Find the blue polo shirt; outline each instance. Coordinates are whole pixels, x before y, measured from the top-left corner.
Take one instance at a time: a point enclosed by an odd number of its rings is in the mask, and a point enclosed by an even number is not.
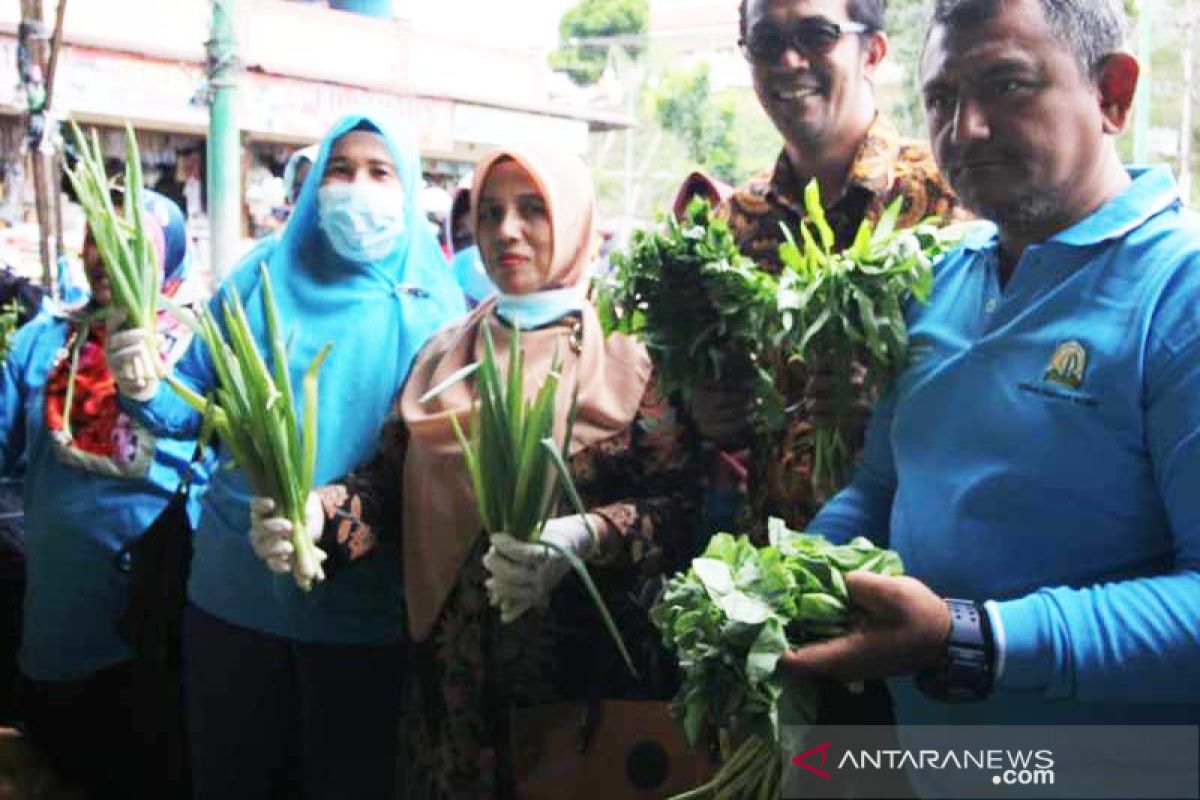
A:
[[[913,362],[874,414],[862,463],[851,485],[829,502],[809,527],[839,541],[861,532],[898,550],[909,572],[941,595],[987,601],[1001,639],[1001,675],[990,701],[951,707],[916,694],[909,679],[894,682],[898,720],[903,723],[1200,723],[1200,347],[1200,220],[1182,207],[1169,169],[1130,169],[1133,182],[1123,193],[1082,221],[1024,253],[1006,286],[1000,287],[997,234],[989,225],[938,265],[931,303],[910,312]]]
[[[153,440],[145,430],[134,433],[144,441],[153,441],[152,456],[144,474],[117,475],[63,456],[46,424],[46,383],[68,344],[70,330],[67,320],[44,312],[17,331],[9,357],[0,364],[0,474],[12,474],[25,467],[24,513],[27,580],[23,608],[23,635],[19,659],[22,674],[38,681],[72,681],[133,657],[133,652],[117,632],[117,622],[128,604],[130,575],[116,567],[118,551],[145,532],[165,507],[187,469],[194,445],[192,440],[166,437]],[[205,476],[196,473],[188,509],[191,523],[197,523]]]

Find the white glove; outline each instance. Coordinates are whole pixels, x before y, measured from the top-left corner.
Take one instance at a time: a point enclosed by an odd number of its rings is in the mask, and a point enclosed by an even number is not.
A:
[[[142,328],[133,328],[120,331],[111,331],[106,341],[105,354],[110,371],[114,375],[119,393],[137,401],[147,401],[154,397],[158,389],[160,365],[160,356],[151,349],[156,341],[155,334]]]
[[[491,536],[491,545],[482,562],[491,575],[485,582],[491,606],[500,608],[501,623],[513,622],[533,606],[546,607],[551,591],[571,568],[570,563],[562,553],[541,543],[527,543],[519,541],[504,533]],[[549,543],[585,559],[594,550],[595,542],[582,516],[575,515],[547,520],[541,535],[541,542]],[[594,516],[591,523],[596,527]]]
[[[271,515],[276,505],[274,500],[268,497],[253,497],[250,504],[251,523],[249,533],[250,542],[256,555],[263,560],[272,572],[283,574],[292,571],[294,547],[291,540],[294,525],[284,517]],[[325,517],[323,507],[317,494],[309,492],[305,507],[306,533],[313,542],[319,541],[323,533]]]

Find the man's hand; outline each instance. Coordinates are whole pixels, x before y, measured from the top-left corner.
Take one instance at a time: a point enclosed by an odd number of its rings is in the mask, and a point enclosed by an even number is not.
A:
[[[749,434],[752,399],[744,388],[738,387],[730,388],[715,384],[696,385],[691,401],[690,414],[702,436],[719,445],[734,445],[743,443]]]
[[[843,636],[807,645],[787,653],[779,661],[780,668],[802,677],[831,677],[846,681],[865,680],[912,673],[935,664],[943,652],[950,630],[950,617],[945,602],[920,581],[906,576],[895,577],[866,572],[851,572],[844,575],[850,599],[860,614],[850,633]]]
[[[837,394],[838,390],[836,374],[829,359],[815,359],[806,372],[804,395],[811,400],[811,417],[814,424],[823,428],[837,427],[845,432],[851,442],[859,442],[869,420],[871,407],[863,391],[866,373],[865,367],[857,361],[850,364],[850,386],[853,393],[854,405],[849,408],[839,408]]]

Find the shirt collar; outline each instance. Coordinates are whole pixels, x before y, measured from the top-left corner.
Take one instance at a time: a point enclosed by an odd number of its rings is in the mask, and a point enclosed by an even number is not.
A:
[[[1079,247],[1087,246],[1122,237],[1165,209],[1179,202],[1178,188],[1170,168],[1164,164],[1148,167],[1127,167],[1132,182],[1125,190],[1087,217],[1054,236],[1051,241]]]
[[[885,195],[892,189],[896,171],[895,167],[901,148],[901,139],[895,127],[879,113],[875,118],[859,146],[848,172],[846,184],[841,196],[831,206],[837,205],[854,187],[860,188],[873,195]],[[769,181],[767,193],[770,198],[801,213],[803,209],[803,191],[809,177],[798,175],[787,156],[785,149],[779,155]]]
[[[1127,167],[1132,182],[1124,191],[1087,217],[1055,235],[1049,241],[1077,247],[1083,247],[1122,237],[1165,209],[1179,202],[1178,190],[1171,170],[1166,164],[1147,167]],[[998,227],[992,222],[975,226],[964,237],[960,246],[965,250],[982,250],[998,245]]]

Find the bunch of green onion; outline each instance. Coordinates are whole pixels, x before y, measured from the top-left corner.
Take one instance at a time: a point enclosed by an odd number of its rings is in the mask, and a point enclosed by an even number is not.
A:
[[[279,512],[292,523],[293,578],[304,591],[325,577],[321,565],[326,556],[306,534],[306,503],[313,485],[317,452],[318,371],[333,345],[327,343],[309,365],[303,381],[304,401],[303,431],[299,429],[285,346],[266,264],[260,265],[262,276],[262,305],[270,347],[271,369],[258,351],[243,305],[235,292],[229,292],[221,302],[225,335],[209,308],[199,314],[197,331],[210,351],[219,384],[207,400],[170,375],[167,382],[195,409],[202,412],[223,445],[228,448],[236,465],[245,473],[255,494],[272,498]]]
[[[484,357],[480,361],[463,368],[424,395],[420,402],[427,402],[452,385],[475,375],[478,404],[465,433],[456,416],[450,419],[462,450],[482,524],[489,535],[502,532],[522,542],[539,542],[542,528],[556,506],[561,485],[577,513],[587,522],[586,511],[565,464],[577,408],[573,401],[562,443],[557,445],[554,438],[556,395],[561,378],[561,360],[556,352],[549,373],[531,400],[524,400],[524,362],[519,329],[513,327],[506,379],[501,375],[489,329],[483,328]],[[637,673],[625,644],[587,570],[586,565],[575,554],[546,541],[541,543],[563,555],[583,582],[632,675]]]
[[[119,210],[112,198],[115,184],[106,173],[103,154],[97,132],[93,130],[90,140],[73,121],[71,129],[77,155],[76,166],[65,170],[83,210],[108,278],[113,297],[112,307],[86,314],[72,348],[62,431],[69,441],[72,437],[71,421],[76,376],[80,354],[94,322],[114,313],[122,317],[124,327],[146,330],[148,351],[156,356],[153,363],[161,371],[155,334],[161,283],[161,269],[152,243],[146,231],[142,208],[143,180],[139,151],[133,129],[126,124],[126,158],[123,185],[124,200]]]
[[[161,284],[161,269],[151,240],[147,234],[142,209],[143,179],[139,151],[133,129],[127,123],[123,207],[119,212],[112,199],[113,185],[105,171],[104,158],[97,133],[93,129],[90,141],[73,121],[71,127],[78,158],[75,168],[65,170],[83,209],[108,277],[116,311],[124,313],[126,327],[139,328],[154,334]],[[157,344],[152,341],[148,343],[151,353],[157,353]]]

